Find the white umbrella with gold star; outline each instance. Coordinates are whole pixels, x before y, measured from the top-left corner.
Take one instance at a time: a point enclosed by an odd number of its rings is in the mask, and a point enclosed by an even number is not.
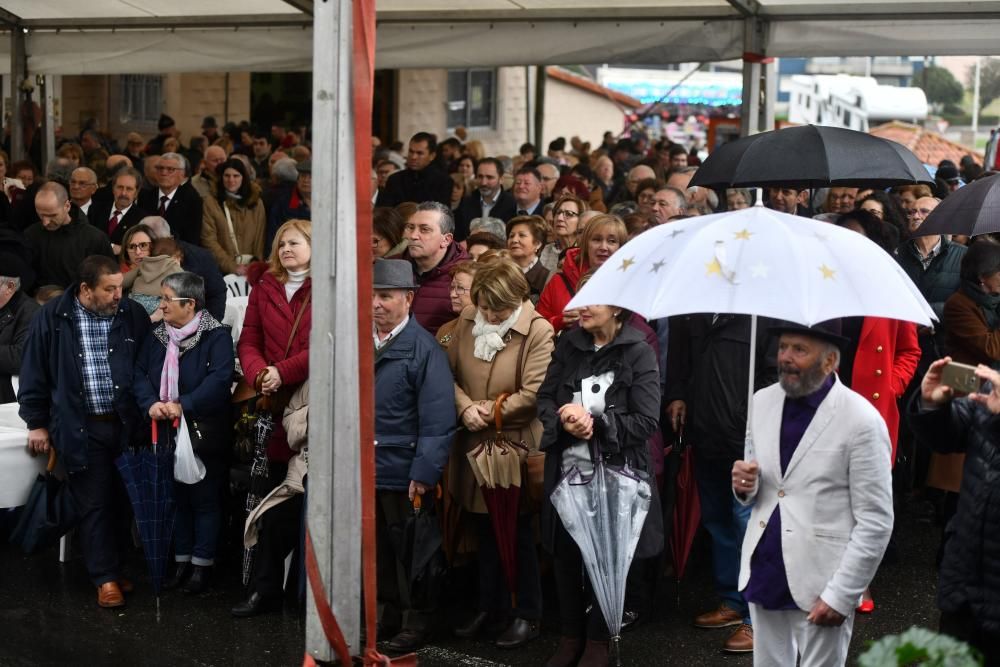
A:
[[[890,318],[930,326],[935,314],[914,284],[891,256],[861,234],[833,225],[756,206],[743,210],[676,221],[650,229],[620,248],[567,304],[567,310],[587,305],[606,304],[622,307],[650,319],[693,313],[728,313],[770,317],[811,326],[830,319],[857,316]]]

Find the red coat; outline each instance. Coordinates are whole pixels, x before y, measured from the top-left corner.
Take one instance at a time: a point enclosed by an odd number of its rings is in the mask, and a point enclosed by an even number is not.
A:
[[[262,274],[258,270],[247,274],[252,287],[237,350],[244,376],[251,382],[258,372],[270,365],[277,367],[284,386],[297,386],[308,379],[309,365],[309,340],[311,325],[311,302],[305,309],[286,358],[285,353],[295,320],[307,295],[311,293],[311,278],[307,278],[289,303],[286,297],[284,284],[278,281],[269,271]],[[293,453],[289,448],[280,420],[276,420],[275,429],[268,444],[268,459],[286,463]]]
[[[547,319],[557,333],[564,327],[563,310],[575,293],[580,277],[590,268],[586,264],[581,268],[578,263],[581,248],[570,248],[567,252],[560,271],[552,276],[542,291],[536,307],[538,314]],[[573,288],[572,294],[566,285],[567,280]]]
[[[892,443],[892,461],[895,463],[899,421],[898,400],[902,396],[914,374],[921,356],[921,352],[914,324],[884,318],[866,317],[863,322],[853,367],[851,382],[852,389],[869,400],[885,419]]]

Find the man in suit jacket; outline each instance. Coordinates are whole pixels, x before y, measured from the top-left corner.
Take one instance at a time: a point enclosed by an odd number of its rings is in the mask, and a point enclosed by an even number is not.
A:
[[[177,153],[165,153],[160,158],[155,168],[159,188],[147,188],[140,193],[138,203],[142,209],[163,217],[168,221],[177,238],[196,245],[200,244],[201,229],[203,216],[203,199],[186,178],[188,171],[188,163],[185,157]]]
[[[435,135],[425,132],[419,132],[410,139],[405,169],[392,174],[387,181],[386,186],[378,195],[376,205],[392,207],[404,202],[421,203],[427,201],[436,201],[446,206],[450,206],[453,183],[448,174],[436,165],[435,160],[437,153],[437,141]]]
[[[752,415],[756,456],[751,452],[733,465],[732,484],[737,501],[753,507],[743,544],[739,585],[750,606],[755,636],[754,665],[795,665],[798,659],[803,667],[846,664],[856,604],[875,574],[889,540],[893,524],[890,454],[891,446],[884,419],[866,399],[843,386],[835,374],[846,339],[840,337],[838,322],[808,328],[794,324],[771,329],[781,335],[778,347],[779,383],[759,391],[754,397]]]
[[[516,215],[516,205],[512,194],[502,189],[501,180],[504,174],[503,162],[495,158],[483,158],[476,167],[477,191],[463,198],[455,214],[455,241],[463,242],[468,237],[471,220],[482,217],[492,217],[506,222]]]
[[[149,213],[136,203],[142,184],[142,175],[134,168],[126,167],[117,171],[110,184],[113,197],[111,201],[95,201],[88,212],[88,217],[91,224],[107,234],[111,240],[115,254],[119,252],[123,237],[126,231],[140,222]]]

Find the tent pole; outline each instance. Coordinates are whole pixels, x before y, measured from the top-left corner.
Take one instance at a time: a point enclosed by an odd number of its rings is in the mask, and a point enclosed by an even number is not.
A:
[[[24,144],[24,121],[22,111],[24,96],[21,86],[26,74],[26,39],[24,31],[19,25],[11,26],[11,46],[10,89],[12,104],[10,116],[10,142],[11,152],[10,159],[11,163],[25,159],[27,148]]]
[[[351,653],[359,653],[361,545],[360,464],[361,421],[360,412],[359,318],[370,312],[370,301],[358,303],[357,229],[356,166],[353,97],[354,71],[353,14],[355,2],[317,2],[314,6],[313,73],[313,180],[317,183],[312,196],[312,321],[310,338],[309,489],[306,516],[322,581]],[[311,590],[307,586],[306,651],[318,660],[329,661],[334,657],[319,620]],[[368,143],[368,137],[357,137],[357,141]]]

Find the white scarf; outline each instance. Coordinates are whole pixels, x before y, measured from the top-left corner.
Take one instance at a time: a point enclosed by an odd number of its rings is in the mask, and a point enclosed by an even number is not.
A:
[[[505,348],[506,344],[503,339],[518,319],[522,311],[523,306],[519,306],[506,320],[497,325],[489,324],[484,318],[480,310],[476,311],[475,322],[472,332],[474,338],[474,357],[491,363],[497,352]]]

